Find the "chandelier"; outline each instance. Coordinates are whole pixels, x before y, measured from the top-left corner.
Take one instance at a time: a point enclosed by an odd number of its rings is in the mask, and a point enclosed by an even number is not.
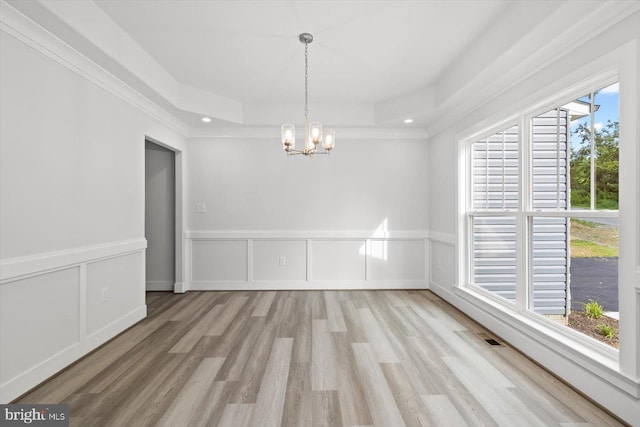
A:
[[[305,44],[305,98],[304,121],[304,148],[301,150],[295,150],[295,126],[292,124],[283,124],[281,127],[281,132],[283,148],[287,153],[288,156],[300,154],[311,157],[315,154],[329,154],[335,145],[335,132],[327,129],[323,131],[322,124],[317,122],[309,122],[308,115],[308,44],[313,41],[313,36],[308,33],[303,33],[299,35],[299,41]],[[321,143],[323,151],[318,151],[317,145]]]

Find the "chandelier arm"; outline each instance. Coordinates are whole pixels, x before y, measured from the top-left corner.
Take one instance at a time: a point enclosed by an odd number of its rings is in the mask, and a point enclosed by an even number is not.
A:
[[[299,155],[311,156],[316,155],[329,155],[331,151],[314,151],[308,152],[304,150],[298,150],[292,149],[286,152],[288,156]]]

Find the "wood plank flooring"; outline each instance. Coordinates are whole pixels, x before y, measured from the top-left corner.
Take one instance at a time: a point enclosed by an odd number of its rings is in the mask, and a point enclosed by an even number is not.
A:
[[[507,345],[491,346],[484,341],[490,333],[428,291],[273,291],[269,292],[193,292],[181,295],[157,292],[147,294],[148,314],[147,318],[21,398],[18,403],[68,403],[73,426],[325,426],[616,426],[620,423]]]

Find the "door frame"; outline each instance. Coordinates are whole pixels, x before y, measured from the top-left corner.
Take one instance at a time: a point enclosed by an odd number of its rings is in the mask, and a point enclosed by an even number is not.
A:
[[[186,217],[183,211],[183,200],[185,196],[184,185],[184,155],[183,151],[173,146],[169,145],[149,136],[145,136],[143,143],[143,150],[146,142],[149,142],[174,152],[174,187],[175,199],[174,216],[175,220],[174,229],[174,240],[175,244],[174,251],[174,278],[173,293],[183,293],[187,291],[186,278],[186,269],[184,264],[185,254],[184,232],[185,228],[184,222]],[[146,204],[146,187],[144,193],[144,201]],[[144,212],[142,220],[144,224],[146,212]],[[143,181],[146,175],[143,172]],[[146,257],[145,259],[145,270],[146,268]]]

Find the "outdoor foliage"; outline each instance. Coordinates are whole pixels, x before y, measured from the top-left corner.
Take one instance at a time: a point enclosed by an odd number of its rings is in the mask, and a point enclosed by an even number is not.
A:
[[[618,209],[618,190],[619,178],[618,174],[619,162],[619,121],[609,122],[600,129],[595,131],[595,150],[596,208],[601,209]],[[580,143],[579,148],[571,148],[570,172],[571,176],[571,201],[573,207],[589,207],[590,189],[591,154],[590,145],[590,127],[582,122],[573,133],[579,137]]]
[[[591,299],[588,303],[584,304],[584,310],[587,317],[594,318],[596,319],[601,317],[603,315],[604,311],[604,310],[603,306],[596,301]]]
[[[613,338],[615,334],[615,330],[610,326],[605,324],[601,324],[597,326],[597,327],[602,335],[608,339],[612,339]]]

